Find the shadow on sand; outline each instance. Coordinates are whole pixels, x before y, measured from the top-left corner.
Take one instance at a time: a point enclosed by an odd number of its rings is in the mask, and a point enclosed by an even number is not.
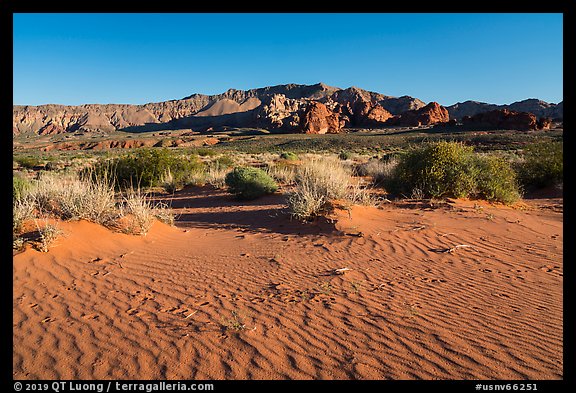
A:
[[[151,201],[156,202],[162,202],[171,207],[176,215],[175,226],[182,228],[231,229],[243,229],[244,231],[272,233],[287,235],[306,235],[329,234],[335,231],[334,223],[327,219],[321,218],[311,222],[302,222],[291,217],[288,210],[285,196],[279,193],[265,196],[249,201],[239,200],[225,191],[210,186],[194,187],[186,188],[171,195],[156,195]]]

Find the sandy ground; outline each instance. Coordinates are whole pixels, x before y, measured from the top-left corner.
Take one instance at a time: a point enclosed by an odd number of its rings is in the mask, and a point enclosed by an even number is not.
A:
[[[280,194],[249,202],[236,202],[223,192],[194,188],[177,193],[172,205],[180,215],[176,229],[157,222],[146,237],[118,234],[88,222],[61,223],[65,234],[47,254],[30,249],[13,257],[13,377],[19,379],[563,379],[562,285],[563,279],[563,238],[562,199],[527,200],[523,208],[495,207],[485,203],[458,200],[438,205],[410,202],[336,211],[333,222],[305,224],[289,220]]]

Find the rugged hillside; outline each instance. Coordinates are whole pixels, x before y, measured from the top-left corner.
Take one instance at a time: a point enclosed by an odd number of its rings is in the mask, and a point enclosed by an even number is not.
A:
[[[409,96],[393,97],[353,87],[342,89],[319,83],[314,85],[287,84],[248,90],[230,89],[222,94],[214,95],[194,94],[183,99],[140,105],[114,104],[89,104],[77,106],[54,105],[26,106],[13,105],[13,135],[28,133],[47,135],[75,132],[111,132],[117,130],[136,132],[182,129],[190,129],[201,132],[226,127],[257,127],[272,130],[313,133],[336,132],[349,127],[365,127],[374,128],[398,125],[405,126],[431,125],[445,123],[450,119],[461,120],[465,117],[500,109],[532,113],[537,117],[563,118],[563,102],[557,105],[534,99],[526,100],[502,106],[471,101],[456,104],[446,108],[436,103],[427,104],[420,100]]]
[[[69,132],[108,132],[116,130],[126,130],[140,132],[179,128],[192,128],[202,131],[207,129],[225,126],[248,127],[261,127],[288,130],[299,130],[301,119],[311,101],[318,101],[325,104],[332,110],[338,107],[338,114],[342,114],[341,107],[350,106],[343,116],[345,125],[364,124],[362,119],[344,118],[353,114],[357,105],[363,102],[365,114],[383,120],[382,114],[369,111],[376,105],[377,111],[384,108],[392,114],[398,114],[407,110],[421,108],[426,104],[417,99],[406,96],[398,98],[387,96],[353,87],[345,90],[320,83],[313,85],[288,84],[248,90],[240,90],[230,89],[222,94],[214,95],[194,94],[183,99],[142,105],[108,104],[103,105],[91,104],[76,106],[55,105],[27,106],[13,106],[13,135],[22,133],[53,134]],[[311,113],[318,113],[312,109]],[[368,124],[372,124],[369,118]]]
[[[534,114],[537,118],[546,117],[561,120],[563,119],[563,101],[558,104],[548,103],[544,101],[536,99],[527,99],[507,105],[499,105],[473,101],[467,101],[446,107],[449,113],[451,119],[461,120],[466,116],[471,116],[496,110],[508,110],[518,112],[526,112]]]

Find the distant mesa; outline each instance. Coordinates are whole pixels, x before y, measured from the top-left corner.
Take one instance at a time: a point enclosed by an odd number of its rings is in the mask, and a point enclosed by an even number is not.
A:
[[[518,112],[526,112],[534,114],[537,118],[548,117],[557,121],[563,121],[563,102],[555,104],[536,99],[528,99],[516,102],[509,105],[501,105],[491,104],[474,101],[467,101],[446,107],[449,113],[451,119],[455,119],[461,121],[466,115],[471,117],[477,114],[488,112],[495,110],[508,110]]]
[[[311,133],[335,133],[347,128],[371,128],[449,124],[465,121],[468,125],[493,124],[517,124],[524,129],[546,129],[546,119],[563,120],[563,103],[551,104],[534,98],[507,105],[499,105],[468,101],[445,107],[435,102],[426,103],[410,96],[394,97],[354,87],[343,89],[319,83],[312,85],[286,84],[247,90],[230,89],[221,94],[215,95],[194,94],[182,99],[141,105],[113,104],[89,104],[77,106],[69,106],[52,104],[36,106],[13,105],[13,135],[32,133],[40,135],[52,135],[66,133],[88,133],[121,130],[137,132],[190,129],[200,132],[231,127],[251,127],[268,129],[272,131]],[[473,116],[503,109],[510,112],[477,117]],[[512,113],[529,113],[536,117],[534,127],[532,118]]]
[[[465,126],[480,129],[495,129],[528,131],[533,130],[541,130],[550,129],[552,119],[545,117],[538,119],[533,113],[512,111],[507,109],[498,109],[487,112],[481,113],[470,116],[466,116],[461,120]]]

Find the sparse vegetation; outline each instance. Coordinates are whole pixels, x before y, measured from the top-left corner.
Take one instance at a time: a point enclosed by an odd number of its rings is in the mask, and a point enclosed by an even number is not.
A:
[[[234,194],[240,199],[254,199],[266,194],[274,193],[279,188],[273,178],[269,176],[266,172],[258,168],[246,167],[235,167],[232,172],[228,173],[225,178],[225,182],[228,187],[230,192]]]
[[[27,179],[21,176],[15,175],[13,175],[13,200],[21,200],[27,193],[31,187],[31,182]]]
[[[146,235],[154,221],[155,217],[154,210],[151,203],[146,200],[145,196],[140,189],[130,189],[123,198],[123,205],[121,205],[122,216],[129,217],[129,221],[130,223],[127,229],[127,232]]]
[[[373,184],[377,186],[381,186],[388,179],[389,179],[394,169],[398,164],[399,160],[395,155],[386,159],[378,160],[380,159],[371,159],[365,163],[360,164],[355,167],[355,173],[359,176],[370,176],[373,180]]]
[[[238,332],[246,329],[246,324],[242,322],[241,318],[238,312],[232,310],[232,314],[230,318],[225,319],[223,318],[222,322],[224,330],[233,330]]]
[[[42,252],[48,252],[50,247],[58,237],[63,234],[62,230],[55,224],[51,224],[46,221],[42,227],[39,226],[37,220],[34,220],[40,237],[37,245],[37,249]]]
[[[48,213],[65,220],[75,220],[84,219],[101,224],[105,224],[115,217],[115,193],[107,181],[99,178],[93,181],[85,180],[73,175],[68,175],[44,173],[39,178],[30,193],[41,213]]]
[[[287,165],[281,162],[277,162],[279,163],[274,163],[268,166],[267,171],[269,175],[273,177],[276,181],[281,182],[285,184],[290,184],[294,183],[296,176],[296,167],[292,165]]]
[[[539,142],[527,146],[524,152],[524,162],[520,163],[518,170],[519,174],[519,178],[524,187],[539,188],[555,185],[563,182],[563,142]]]
[[[167,149],[137,149],[136,151],[114,158],[101,160],[90,169],[93,179],[108,177],[118,188],[166,186],[169,191],[188,184],[194,184],[197,173],[202,172],[203,165],[196,156],[189,156],[181,155]]]
[[[299,159],[298,155],[292,152],[283,152],[280,154],[280,158],[284,160],[293,161],[299,160]]]
[[[123,202],[118,202],[117,196],[110,181],[105,178],[92,179],[91,175],[80,176],[69,173],[60,173],[42,172],[37,179],[27,183],[26,187],[15,186],[13,201],[13,232],[14,244],[20,246],[19,236],[22,232],[25,222],[31,220],[52,218],[64,220],[86,220],[110,227],[121,228],[126,219],[130,224],[126,230],[131,233],[146,234],[155,218],[170,224],[174,224],[174,216],[165,204],[152,205],[140,189],[129,189],[119,196]],[[38,229],[40,234],[46,232],[43,240],[50,240],[51,228],[45,225],[46,230]],[[49,241],[41,241],[46,245]]]
[[[45,161],[40,158],[35,156],[22,156],[18,157],[14,157],[14,159],[13,159],[19,166],[23,168],[32,169],[36,167],[40,166],[45,163],[43,162]]]
[[[338,199],[342,199],[346,197],[350,183],[350,172],[342,163],[337,160],[331,159],[312,159],[305,162],[298,169],[296,177],[296,190],[288,196],[288,204],[293,216],[299,219],[308,219],[318,215],[325,211],[329,206],[331,200]]]
[[[349,160],[352,156],[352,154],[350,152],[346,151],[341,151],[338,156],[339,159],[342,160]]]
[[[226,184],[226,175],[230,172],[230,168],[228,165],[222,164],[218,160],[208,164],[206,172],[206,176],[205,178],[207,183],[217,188],[224,188]]]
[[[35,208],[34,199],[27,197],[13,199],[13,236],[16,236],[20,234],[23,228],[24,223],[28,220],[34,217]]]
[[[500,158],[488,156],[480,156],[474,152],[472,147],[456,142],[441,141],[432,143],[410,150],[400,157],[399,162],[392,172],[391,176],[385,179],[384,185],[392,194],[409,196],[416,191],[423,198],[466,197],[476,197],[506,203],[511,203],[517,200],[520,196],[515,174],[508,162]]]

